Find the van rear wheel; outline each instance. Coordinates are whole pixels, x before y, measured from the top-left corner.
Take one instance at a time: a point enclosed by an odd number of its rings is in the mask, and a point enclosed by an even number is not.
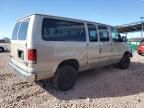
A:
[[[60,66],[57,70],[55,76],[53,80],[54,85],[56,88],[61,90],[62,91],[66,91],[72,88],[74,85],[77,79],[77,72],[75,68],[70,65],[62,65],[64,66]]]
[[[127,54],[125,54],[122,58],[118,65],[119,68],[122,69],[127,69],[129,67],[130,63],[130,56]]]

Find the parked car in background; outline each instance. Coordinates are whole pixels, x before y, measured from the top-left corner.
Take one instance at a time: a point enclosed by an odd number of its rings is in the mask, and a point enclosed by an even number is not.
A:
[[[7,43],[0,43],[0,52],[5,52],[9,51],[10,47],[9,49],[9,44]]]
[[[144,38],[140,43],[140,44],[137,48],[137,52],[139,55],[143,55],[144,53]]]
[[[27,81],[32,81],[41,80],[49,78],[53,78],[54,86],[61,90],[67,90],[73,87],[76,81],[78,72],[86,70],[104,66],[112,64],[117,64],[121,69],[125,69],[129,67],[130,63],[130,58],[132,54],[130,46],[123,40],[116,28],[112,26],[104,24],[87,21],[79,20],[68,18],[60,17],[45,15],[38,14],[34,14],[27,17],[25,17],[17,21],[14,28],[12,36],[11,45],[11,53],[10,55],[11,59],[9,63],[10,67],[14,70],[14,72],[22,78]]]
[[[0,39],[0,52],[5,52],[10,51],[10,39],[5,37],[6,38]]]

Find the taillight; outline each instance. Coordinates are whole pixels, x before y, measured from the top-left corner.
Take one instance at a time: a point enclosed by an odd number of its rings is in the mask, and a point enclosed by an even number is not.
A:
[[[35,49],[29,49],[28,52],[28,62],[31,63],[36,63],[37,61],[37,50]]]

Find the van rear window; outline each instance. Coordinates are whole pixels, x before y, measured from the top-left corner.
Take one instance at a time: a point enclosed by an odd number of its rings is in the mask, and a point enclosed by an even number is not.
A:
[[[12,36],[12,40],[26,40],[28,27],[29,23],[29,19],[25,19],[27,20],[24,20],[20,22],[16,23],[16,24],[14,28]]]
[[[16,22],[12,35],[12,40],[17,40],[17,36],[20,24],[20,22],[18,22],[17,24]]]

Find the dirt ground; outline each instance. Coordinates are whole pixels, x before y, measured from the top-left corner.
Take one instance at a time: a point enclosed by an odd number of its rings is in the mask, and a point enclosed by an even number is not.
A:
[[[81,73],[78,78],[78,80],[75,86],[70,90],[66,92],[63,92],[57,91],[53,88],[49,82],[50,81],[42,81],[35,83],[30,83],[24,82],[21,80],[8,69],[9,53],[0,53],[0,108],[144,108],[144,56],[140,56],[135,53],[130,66],[127,70],[122,70],[115,68],[112,66],[107,67]]]

